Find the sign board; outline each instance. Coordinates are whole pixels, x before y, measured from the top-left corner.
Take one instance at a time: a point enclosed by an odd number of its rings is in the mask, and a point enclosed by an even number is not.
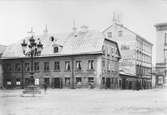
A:
[[[128,41],[127,39],[126,43],[123,39],[123,41],[120,41],[118,42],[121,55],[120,66],[119,65],[120,69],[120,70],[124,71],[126,73],[132,74],[136,74],[136,60],[135,62],[136,58],[136,53],[135,46],[135,42],[134,40],[130,40]]]

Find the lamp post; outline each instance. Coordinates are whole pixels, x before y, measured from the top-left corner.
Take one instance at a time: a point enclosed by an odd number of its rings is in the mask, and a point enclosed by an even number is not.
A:
[[[34,78],[33,74],[34,76],[34,67],[33,69],[34,57],[36,56],[40,56],[41,54],[42,48],[43,50],[43,45],[40,40],[40,38],[36,39],[38,40],[34,39],[34,38],[33,34],[26,42],[25,38],[21,44],[23,50],[23,54],[26,56],[30,57],[31,59],[31,69],[30,76],[31,74],[30,80],[31,84],[29,85],[34,85],[34,80],[35,82]]]

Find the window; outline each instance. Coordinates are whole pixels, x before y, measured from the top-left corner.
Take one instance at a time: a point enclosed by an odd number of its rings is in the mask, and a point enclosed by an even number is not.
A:
[[[105,85],[105,79],[106,78],[102,77],[102,84]]]
[[[11,80],[7,80],[7,85],[12,85],[12,84]]]
[[[123,33],[122,31],[118,31],[118,36],[121,37]]]
[[[89,77],[88,80],[89,83],[93,83],[94,82],[94,78],[93,77]]]
[[[107,35],[109,38],[112,38],[112,32],[108,32]]]
[[[55,63],[54,70],[56,71],[60,71],[60,62],[56,61]]]
[[[65,85],[68,86],[70,85],[70,78],[65,78]]]
[[[105,54],[108,55],[108,48],[106,46],[105,50]]]
[[[58,53],[58,47],[56,47],[58,46],[54,47],[54,53]]]
[[[107,70],[111,71],[110,70],[110,60],[107,60]]]
[[[8,63],[7,65],[6,63],[6,68],[4,69],[8,72],[11,72],[12,70],[12,65]]]
[[[25,63],[25,72],[29,72],[30,70],[30,64],[29,63]]]
[[[76,61],[76,68],[77,70],[81,70],[81,61]]]
[[[79,82],[80,84],[82,80],[81,77],[76,77],[76,81],[77,85]]]
[[[105,60],[102,61],[102,66],[105,67]]]
[[[88,69],[90,70],[94,69],[94,60],[88,60]]]
[[[164,44],[167,45],[167,33],[165,33],[164,40]]]
[[[49,71],[49,62],[44,62],[44,71]]]
[[[131,48],[127,45],[121,45],[121,50],[129,50]]]
[[[70,62],[69,61],[65,61],[65,71],[70,71]]]
[[[44,78],[44,83],[48,85],[49,87],[50,82],[50,78]]]
[[[35,78],[35,85],[39,85],[39,78]]]
[[[103,55],[105,55],[105,46],[103,45],[102,47]]]
[[[34,67],[35,71],[39,71],[39,62],[35,62],[34,65]]]
[[[15,70],[16,72],[20,72],[21,71],[21,67],[20,63],[16,63],[15,66]]]

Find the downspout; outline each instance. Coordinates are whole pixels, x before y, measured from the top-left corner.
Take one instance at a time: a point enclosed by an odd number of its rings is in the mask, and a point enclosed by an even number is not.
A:
[[[24,89],[24,65],[23,67],[24,62],[25,61],[21,60],[22,71],[21,76],[22,74],[22,89]]]

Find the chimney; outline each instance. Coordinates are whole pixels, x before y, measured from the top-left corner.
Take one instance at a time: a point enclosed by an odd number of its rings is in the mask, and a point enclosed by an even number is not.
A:
[[[77,29],[76,24],[74,19],[73,22],[73,28],[72,29],[75,34],[77,31]]]
[[[48,29],[46,24],[45,27],[46,28],[42,31],[45,33],[48,33]]]

